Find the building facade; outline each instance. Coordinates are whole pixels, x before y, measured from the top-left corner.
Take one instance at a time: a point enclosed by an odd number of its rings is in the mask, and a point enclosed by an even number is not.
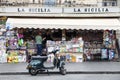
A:
[[[43,31],[43,32],[49,29],[55,39],[52,45],[54,46],[54,44],[59,44],[60,50],[60,52],[62,56],[66,56],[66,61],[79,62],[81,62],[89,60],[114,60],[118,59],[120,54],[119,53],[120,47],[119,49],[120,43],[120,1],[118,0],[0,0],[0,8],[1,26],[4,26],[6,30],[16,30],[16,27],[19,34],[23,33],[28,27],[30,32],[33,27],[33,32],[37,29],[39,29]],[[7,53],[13,53],[17,50],[16,47],[13,52],[8,49]],[[20,58],[25,60],[25,55],[21,56],[17,56]],[[47,44],[49,47],[49,49],[52,49],[50,45],[51,41]],[[25,51],[21,49],[21,51],[17,51],[23,53],[21,54],[25,54]],[[14,43],[17,44],[18,40],[14,39]],[[26,31],[26,35],[23,35],[27,37],[28,37]],[[6,38],[10,41],[10,37]],[[5,48],[10,47],[11,44],[7,44],[10,45]],[[21,47],[22,45],[18,44],[20,45],[15,45]],[[22,37],[24,41],[25,40],[27,39]],[[11,58],[11,55],[9,55],[9,58]],[[21,38],[16,38],[20,40]],[[22,44],[22,40],[20,43]],[[64,42],[64,44],[60,44]],[[6,62],[10,62],[9,60]],[[0,29],[2,30],[3,27]],[[6,21],[6,23],[3,22]],[[20,29],[23,28],[25,29]],[[8,34],[9,36],[9,31]],[[80,37],[79,39],[77,38]]]

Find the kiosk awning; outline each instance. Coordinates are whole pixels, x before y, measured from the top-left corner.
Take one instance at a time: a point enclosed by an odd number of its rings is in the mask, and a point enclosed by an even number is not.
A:
[[[86,19],[62,19],[54,18],[56,19],[51,18],[50,20],[50,18],[48,19],[44,18],[46,19],[42,18],[43,19],[39,18],[41,19],[37,18],[8,18],[6,24],[7,29],[9,27],[10,29],[15,28],[33,28],[48,29],[85,29],[90,30],[88,29],[97,30],[120,30],[120,21],[116,18],[107,18],[105,19],[106,18],[102,19],[104,18]]]

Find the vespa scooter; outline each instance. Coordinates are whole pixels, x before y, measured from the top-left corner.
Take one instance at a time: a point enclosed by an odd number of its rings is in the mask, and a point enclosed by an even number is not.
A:
[[[60,73],[63,75],[67,74],[66,73],[65,65],[65,61],[63,59],[59,58],[57,54],[56,55],[57,51],[58,51],[60,50],[55,50],[50,53],[48,54],[54,54],[53,66],[49,66],[49,67],[44,66],[44,63],[47,61],[48,57],[49,56],[32,56],[30,61],[27,67],[28,70],[31,75],[37,75],[39,71],[40,72],[44,72],[47,71],[48,75],[49,73],[49,71],[48,70],[57,68],[58,70],[59,68]]]

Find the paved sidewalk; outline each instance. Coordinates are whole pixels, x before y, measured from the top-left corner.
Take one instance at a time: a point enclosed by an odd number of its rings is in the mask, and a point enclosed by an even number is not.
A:
[[[66,63],[66,66],[65,66],[67,70],[68,73],[116,73],[120,74],[120,62],[83,62],[81,63]],[[29,64],[27,63],[0,63],[0,74],[14,74],[18,73],[19,74],[28,73],[28,69],[27,71],[26,66]],[[54,70],[48,70],[51,72],[59,72],[59,70],[55,68]],[[52,64],[48,63],[44,65],[46,65],[47,66]]]

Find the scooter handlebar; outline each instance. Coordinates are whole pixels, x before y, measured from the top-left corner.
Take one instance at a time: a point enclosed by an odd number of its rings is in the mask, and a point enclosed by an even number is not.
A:
[[[52,53],[55,55],[57,51],[60,51],[58,49],[51,52]]]

